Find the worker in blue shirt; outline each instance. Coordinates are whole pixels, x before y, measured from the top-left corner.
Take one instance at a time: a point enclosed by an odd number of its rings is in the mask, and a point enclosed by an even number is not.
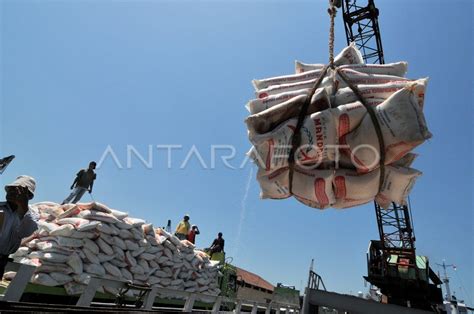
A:
[[[37,227],[38,215],[31,210],[28,203],[34,196],[36,184],[35,180],[31,177],[22,175],[17,178],[14,182],[5,186],[6,196],[6,202],[0,202],[0,280],[2,277],[8,260],[8,256],[16,251],[20,246],[22,239],[30,236],[36,231]]]

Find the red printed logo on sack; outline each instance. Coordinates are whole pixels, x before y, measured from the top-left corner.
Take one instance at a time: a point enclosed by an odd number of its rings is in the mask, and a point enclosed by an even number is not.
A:
[[[342,114],[339,118],[339,136],[341,137],[349,133],[350,129],[350,120],[348,114],[344,113],[346,114]]]
[[[345,178],[342,176],[339,176],[335,177],[335,186],[336,198],[339,199],[345,199],[347,191],[346,192]]]
[[[266,161],[266,170],[269,171],[271,167],[272,154],[273,150],[274,143],[273,139],[269,139],[271,140],[268,140],[269,147],[267,156]]]
[[[325,180],[321,178],[317,178],[315,181],[314,185],[315,189],[315,194],[318,201],[320,205],[324,206],[329,204],[329,200],[325,190]]]
[[[314,121],[315,126],[316,144],[317,148],[319,148],[322,152],[324,148],[324,142],[323,125],[321,119],[322,118],[316,118]]]

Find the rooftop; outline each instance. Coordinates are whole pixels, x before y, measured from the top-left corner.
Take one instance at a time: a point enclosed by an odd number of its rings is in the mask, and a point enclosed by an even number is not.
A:
[[[274,286],[270,283],[261,277],[253,273],[237,267],[237,276],[238,280],[241,280],[248,284],[261,288],[271,291],[275,290],[274,289]]]

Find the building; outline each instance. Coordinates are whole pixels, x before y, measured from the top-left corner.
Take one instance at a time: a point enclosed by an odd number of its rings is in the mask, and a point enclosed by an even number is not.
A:
[[[237,297],[242,299],[253,300],[259,302],[266,302],[272,299],[272,295],[274,290],[274,286],[270,283],[261,277],[253,273],[237,267],[237,284],[238,288],[237,293]]]

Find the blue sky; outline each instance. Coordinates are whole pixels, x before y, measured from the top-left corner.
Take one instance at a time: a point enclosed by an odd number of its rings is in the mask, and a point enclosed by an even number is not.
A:
[[[373,204],[342,210],[319,211],[305,207],[292,199],[281,201],[260,201],[254,166],[248,164],[242,169],[230,169],[220,162],[211,170],[211,145],[233,145],[237,156],[228,162],[238,168],[250,146],[243,121],[247,113],[244,104],[253,97],[252,79],[292,73],[295,59],[307,62],[326,62],[328,20],[325,1],[5,1],[1,2],[1,42],[0,155],[16,154],[17,158],[0,178],[3,185],[19,174],[30,174],[38,180],[36,200],[60,201],[66,197],[75,174],[91,160],[99,160],[109,144],[124,167],[120,170],[109,155],[99,169],[93,195],[95,199],[160,226],[170,218],[174,226],[186,212],[202,231],[197,240],[198,246],[208,246],[219,230],[225,234],[227,252],[235,264],[258,274],[274,284],[281,282],[299,287],[307,280],[307,271],[312,257],[328,289],[347,293],[366,290],[362,277],[366,272],[365,254],[369,240],[378,238]],[[420,154],[413,167],[425,172],[410,193],[418,254],[428,255],[432,264],[445,260],[458,266],[457,274],[452,272],[452,287],[458,297],[473,301],[473,262],[472,83],[472,1],[452,1],[400,1],[378,0],[381,30],[386,62],[409,61],[409,78],[430,77],[425,104],[425,113],[433,138],[415,151]],[[152,166],[148,169],[135,155],[127,168],[127,145],[131,145],[146,158],[151,144]],[[341,15],[336,18],[336,51],[344,47],[345,37]],[[194,145],[207,166],[202,166],[195,153],[182,170],[180,166]],[[171,169],[167,168],[167,152],[155,145],[182,145],[171,152]],[[230,153],[228,149],[217,149],[217,157]]]

